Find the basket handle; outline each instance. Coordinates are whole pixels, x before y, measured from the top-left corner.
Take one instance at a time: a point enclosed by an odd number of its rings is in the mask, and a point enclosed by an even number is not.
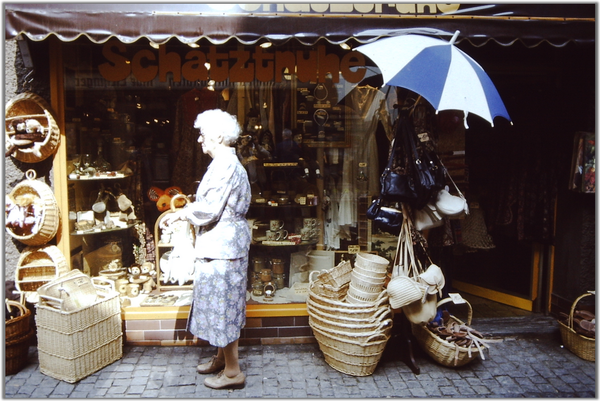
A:
[[[391,310],[389,306],[390,305],[383,307],[382,307],[377,310],[373,315],[371,319],[374,321],[380,321],[381,323],[382,318],[392,311]]]
[[[314,270],[309,273],[309,283],[312,284],[313,284],[314,280],[313,279],[313,273],[318,273],[319,276],[321,273],[322,272],[318,270]]]
[[[573,317],[576,306],[580,300],[587,296],[594,295],[595,297],[595,291],[587,291],[587,293],[585,293],[579,296],[574,302],[571,307],[571,308],[568,321],[568,327],[573,330],[573,325],[574,321]]]
[[[364,342],[364,344],[366,344],[370,342],[377,341],[375,340],[379,338],[382,340],[388,340],[390,336],[386,336],[386,335],[380,332],[376,333],[367,338]]]
[[[11,310],[12,312],[11,307],[17,307],[20,311],[22,316],[23,315],[25,314],[26,310],[25,306],[18,302],[10,300],[7,298],[6,297],[5,302],[7,310],[10,314]]]
[[[190,201],[190,200],[186,195],[182,194],[175,194],[171,199],[170,205],[171,207],[171,211],[174,212],[176,211],[175,200],[181,198],[185,199],[186,200],[186,204],[191,202]]]
[[[115,282],[104,277],[93,277],[91,278],[93,286],[98,290],[100,290],[107,293],[114,292],[116,291],[115,284]],[[102,285],[104,283],[108,284],[109,289],[107,291],[106,285]]]
[[[52,297],[47,295],[39,294],[39,304],[43,306],[47,306],[54,309],[59,309],[57,310],[63,311],[63,300],[59,298]]]
[[[468,312],[466,325],[471,325],[472,315],[472,307],[470,303],[465,299],[463,297],[463,299],[468,307]],[[447,298],[440,300],[437,304],[438,308],[443,305],[450,302],[454,303],[452,298]]]

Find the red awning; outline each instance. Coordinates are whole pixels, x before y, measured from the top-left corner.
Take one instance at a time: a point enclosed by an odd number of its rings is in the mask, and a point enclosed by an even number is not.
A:
[[[545,42],[560,48],[570,42],[595,43],[595,4],[466,4],[458,5],[434,3],[430,5],[418,4],[340,4],[336,3],[294,4],[189,4],[43,3],[5,3],[5,39],[12,39],[22,34],[35,41],[41,41],[53,34],[63,41],[72,41],[84,35],[97,44],[114,37],[127,44],[145,38],[159,44],[175,37],[184,43],[192,43],[204,38],[215,44],[221,44],[233,38],[246,45],[268,40],[278,44],[294,38],[306,45],[312,45],[322,38],[336,45],[351,40],[366,44],[381,37],[405,33],[421,33],[448,39],[457,30],[462,31],[459,40],[467,40],[478,47],[492,40],[506,47],[518,41],[530,48]]]

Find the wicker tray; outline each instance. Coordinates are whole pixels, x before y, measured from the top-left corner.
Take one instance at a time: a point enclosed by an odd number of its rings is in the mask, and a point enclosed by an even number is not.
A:
[[[69,268],[66,259],[58,247],[51,245],[44,245],[37,247],[26,247],[23,251],[17,263],[17,267],[15,277],[15,286],[19,292],[32,292],[36,291],[42,286],[59,277],[69,273]]]
[[[36,231],[28,233],[15,233],[12,228],[6,227],[7,233],[12,237],[27,245],[42,245],[47,243],[52,240],[58,231],[60,219],[58,204],[51,188],[44,183],[35,179],[36,175],[35,171],[30,169],[26,173],[26,180],[16,185],[12,190],[9,195],[13,200],[18,201],[24,197],[37,199],[37,201],[42,207],[42,211],[41,220]]]
[[[38,121],[42,126],[44,131],[45,137],[43,141],[34,143],[33,147],[25,148],[18,148],[10,154],[18,160],[27,163],[36,163],[44,160],[56,152],[60,142],[60,130],[47,102],[38,95],[31,93],[21,93],[10,100],[5,107],[5,137],[6,151],[9,151],[13,143],[11,139],[15,132],[11,123],[17,119],[33,119]]]
[[[595,291],[590,291],[587,293],[583,294],[576,299],[572,305],[567,324],[560,321],[558,322],[563,343],[566,348],[582,359],[590,361],[595,361],[595,338],[590,338],[577,333],[573,328],[573,317],[576,306],[582,298],[592,295],[595,295]]]
[[[316,283],[321,284],[329,285],[333,287],[341,287],[349,283],[351,277],[352,269],[352,265],[350,261],[343,261],[333,268],[328,270],[318,271],[313,271],[319,273],[317,278],[315,281]]]
[[[412,324],[412,332],[417,341],[425,352],[437,362],[442,365],[449,367],[459,367],[464,365],[479,357],[484,358],[483,354],[477,347],[463,347],[447,341],[429,330],[425,325]],[[465,300],[468,310],[468,316],[466,325],[470,327],[472,315],[472,306]],[[449,302],[453,302],[451,298],[445,298],[437,303],[438,307]],[[458,324],[466,324],[454,316],[450,314],[450,320]],[[481,351],[489,348],[482,344]]]
[[[14,306],[20,310],[20,315],[16,317],[12,317],[5,321],[5,340],[7,343],[11,341],[28,333],[30,329],[30,323],[31,311],[20,303],[6,299],[5,302],[9,313]]]

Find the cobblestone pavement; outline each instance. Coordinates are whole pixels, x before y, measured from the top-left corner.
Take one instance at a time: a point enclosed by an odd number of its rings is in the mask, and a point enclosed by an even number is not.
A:
[[[365,377],[355,377],[338,372],[326,364],[317,344],[245,346],[240,347],[241,367],[247,376],[246,387],[240,390],[212,390],[203,385],[204,376],[195,372],[196,365],[208,359],[216,350],[212,347],[147,347],[125,346],[123,358],[74,384],[54,379],[41,373],[38,366],[37,347],[30,347],[29,365],[15,375],[5,376],[5,398],[299,398],[390,398],[401,397],[424,398],[480,398],[569,397],[596,398],[596,378],[595,363],[581,359],[562,346],[557,323],[551,317],[531,318],[474,319],[472,326],[504,341],[492,344],[485,360],[476,360],[460,368],[448,368],[437,364],[417,348],[415,358],[421,374],[415,375],[404,362],[390,341],[374,373]]]

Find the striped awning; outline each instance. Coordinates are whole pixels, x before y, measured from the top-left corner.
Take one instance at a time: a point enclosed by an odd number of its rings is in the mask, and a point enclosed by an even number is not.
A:
[[[194,43],[205,38],[213,44],[221,44],[234,39],[246,45],[269,41],[279,44],[295,39],[304,44],[311,45],[322,39],[338,45],[353,39],[360,44],[368,43],[383,37],[407,33],[421,33],[448,39],[457,29],[462,33],[457,42],[467,40],[477,47],[493,41],[505,47],[521,41],[526,47],[533,47],[545,42],[560,48],[570,42],[591,43],[595,41],[595,3],[571,4],[472,4],[420,4],[364,4],[316,3],[312,4],[280,3],[227,4],[109,3],[23,3],[5,3],[5,39],[13,39],[23,34],[33,41],[41,41],[53,35],[66,42],[72,41],[84,35],[96,43],[103,43],[114,37],[125,43],[132,43],[143,37],[159,45],[175,37],[183,43]]]

